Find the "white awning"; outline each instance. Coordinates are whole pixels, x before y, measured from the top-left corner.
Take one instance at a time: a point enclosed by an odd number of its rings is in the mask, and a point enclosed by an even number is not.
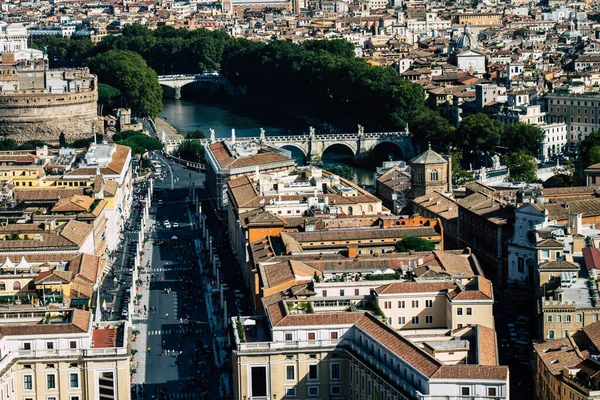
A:
[[[246,319],[243,323],[244,326],[254,326],[256,325],[256,321],[252,319]]]

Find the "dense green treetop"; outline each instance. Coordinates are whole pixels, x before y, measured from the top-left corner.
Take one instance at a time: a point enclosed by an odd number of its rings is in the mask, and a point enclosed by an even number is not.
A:
[[[114,87],[121,91],[124,105],[131,108],[134,115],[148,116],[155,118],[162,109],[162,92],[156,72],[148,66],[142,57],[135,52],[124,50],[110,50],[90,58],[87,62],[91,70],[98,75],[99,81]]]
[[[445,147],[453,143],[455,134],[455,128],[451,125],[447,119],[443,117],[437,112],[428,108],[424,108],[421,112],[416,115],[410,126],[410,130],[413,136],[413,142],[420,144],[422,150],[427,148],[428,143],[434,144],[437,147]]]
[[[510,150],[515,150],[517,149],[522,150],[534,157],[539,157],[544,136],[543,130],[536,126],[523,123],[517,123],[515,124],[507,125],[505,128],[502,140],[502,144]]]
[[[396,242],[396,250],[400,252],[417,251],[430,251],[435,250],[435,245],[425,239],[418,237],[412,237],[410,236]]]
[[[580,165],[584,169],[594,164],[600,163],[600,131],[597,131],[590,134],[581,142]]]
[[[141,132],[129,130],[120,132],[113,135],[113,141],[118,144],[130,147],[133,154],[143,154],[151,150],[159,150],[163,148],[162,143],[157,139],[149,136]]]
[[[493,119],[482,113],[478,113],[464,118],[456,132],[455,144],[464,151],[476,150],[487,151],[493,151],[500,143],[503,132],[503,123]]]
[[[85,61],[94,47],[94,45],[89,38],[80,38],[74,37],[69,39],[51,35],[37,38],[31,41],[31,47],[41,50],[46,49],[51,68],[59,68],[66,67],[73,68],[82,66]]]
[[[537,176],[537,171],[538,169],[536,160],[524,150],[520,150],[515,152],[508,154],[503,157],[503,161],[509,169],[509,180],[513,182],[525,182],[529,183],[538,181]]]
[[[205,163],[204,148],[199,142],[191,140],[183,140],[180,144],[175,154],[176,157],[192,162]]]

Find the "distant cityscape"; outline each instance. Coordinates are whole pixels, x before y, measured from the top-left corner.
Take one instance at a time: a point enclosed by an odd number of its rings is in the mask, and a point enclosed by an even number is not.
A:
[[[545,0],[541,1],[225,0],[218,1],[6,0],[0,6],[0,398],[10,400],[170,400],[174,399],[295,400],[419,400],[598,399],[600,388],[600,2]],[[163,97],[242,110],[246,121],[268,112],[307,130],[273,134],[261,128],[240,138],[229,121],[207,130],[184,131],[162,113]],[[356,179],[358,168],[373,176],[369,184]]]

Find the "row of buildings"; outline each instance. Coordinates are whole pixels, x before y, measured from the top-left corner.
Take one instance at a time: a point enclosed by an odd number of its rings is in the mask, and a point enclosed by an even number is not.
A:
[[[128,346],[132,339],[131,328],[128,322],[102,322],[98,293],[101,280],[109,270],[108,257],[116,248],[132,203],[131,151],[128,147],[112,144],[93,144],[86,150],[39,148],[33,151],[5,151],[0,154],[0,180],[2,187],[0,242],[0,337],[2,352],[0,383],[0,396],[7,399],[67,399],[72,400],[95,399],[130,399],[130,354]]]

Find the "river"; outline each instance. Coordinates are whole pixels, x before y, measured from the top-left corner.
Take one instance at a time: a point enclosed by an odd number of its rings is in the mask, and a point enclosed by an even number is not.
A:
[[[300,134],[307,133],[309,126],[303,121],[292,116],[288,116],[271,113],[258,105],[251,108],[239,104],[212,99],[208,101],[192,100],[176,100],[164,98],[163,103],[163,110],[159,116],[181,131],[186,132],[194,130],[201,130],[208,136],[210,128],[214,129],[217,137],[224,138],[231,136],[231,130],[235,129],[237,137],[259,136],[260,128],[265,129],[266,135],[273,135]],[[352,164],[352,154],[348,153],[344,147],[335,145],[326,151],[322,158],[324,169],[328,166],[341,164],[352,166],[355,171],[355,182],[363,186],[370,187],[374,186],[374,170],[357,166]],[[300,166],[304,164],[303,154],[298,150],[291,148],[285,148],[290,151]]]

